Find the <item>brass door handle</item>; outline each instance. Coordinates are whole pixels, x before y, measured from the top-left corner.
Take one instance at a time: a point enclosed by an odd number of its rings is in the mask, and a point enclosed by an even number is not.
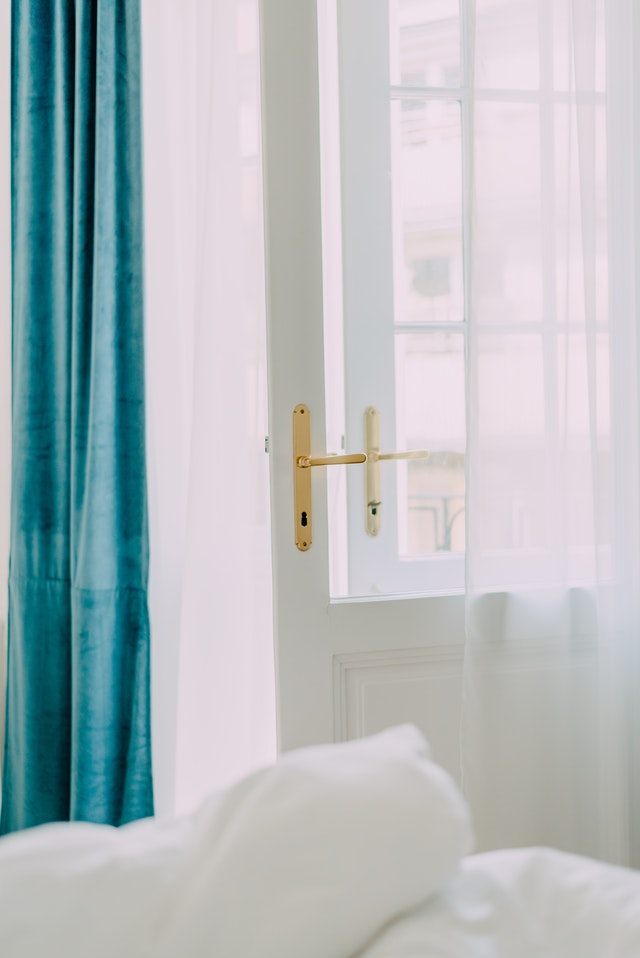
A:
[[[389,460],[417,460],[429,458],[430,452],[423,450],[410,450],[412,451],[388,453],[378,453],[371,451],[367,454],[366,459],[371,462]]]
[[[429,458],[430,454],[427,450],[415,450],[403,452],[380,453],[380,412],[374,407],[368,407],[364,415],[366,458],[365,481],[365,500],[366,504],[365,519],[365,526],[367,533],[371,536],[376,536],[380,533],[381,519],[381,491],[379,462],[387,460],[419,460]]]
[[[295,544],[300,551],[308,551],[312,541],[312,496],[311,467],[362,463],[366,462],[367,456],[362,453],[343,455],[327,455],[313,458],[310,454],[310,414],[307,406],[299,403],[293,411],[293,455],[294,477],[294,514]]]
[[[324,457],[315,457],[299,456],[296,463],[299,468],[306,468],[318,466],[324,466],[340,464],[351,464],[364,463],[367,459],[366,454],[358,453],[360,454],[341,455],[337,455],[330,454]]]
[[[310,455],[310,414],[307,405],[298,404],[293,411],[294,520],[295,544],[300,551],[308,551],[312,542],[312,497],[311,468],[319,466],[346,465],[365,463],[365,500],[366,504],[365,527],[369,536],[377,536],[380,531],[381,515],[380,462],[392,460],[412,460],[427,459],[431,454],[425,450],[414,450],[403,452],[380,453],[380,412],[374,407],[369,407],[365,413],[365,438],[366,452],[342,455],[327,455],[316,457]]]

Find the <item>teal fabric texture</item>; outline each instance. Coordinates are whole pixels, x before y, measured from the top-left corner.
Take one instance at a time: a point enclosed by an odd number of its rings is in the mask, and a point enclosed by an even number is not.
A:
[[[0,833],[51,821],[82,820],[118,825],[153,813],[149,678],[150,640],[147,604],[148,546],[145,447],[143,308],[143,245],[140,0],[13,0],[12,50],[13,439],[7,715]]]

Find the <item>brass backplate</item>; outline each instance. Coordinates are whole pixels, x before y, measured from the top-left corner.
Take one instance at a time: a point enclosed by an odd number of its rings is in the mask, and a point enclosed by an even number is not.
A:
[[[376,537],[380,531],[381,494],[379,456],[380,452],[380,413],[375,407],[367,407],[364,416],[365,446],[367,458],[365,469],[365,526],[367,534]]]
[[[298,461],[302,458],[310,457],[310,418],[308,406],[299,403],[293,410],[293,454],[294,486],[294,514],[295,544],[300,551],[306,551],[310,548],[312,540],[312,500],[311,469],[298,467]]]

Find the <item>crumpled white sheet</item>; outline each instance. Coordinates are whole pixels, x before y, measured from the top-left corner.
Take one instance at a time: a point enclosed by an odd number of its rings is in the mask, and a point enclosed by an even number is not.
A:
[[[405,726],[362,741],[298,750],[208,802],[194,817],[165,824],[149,821],[114,829],[84,824],[48,825],[0,840],[0,956],[9,958],[229,958],[348,958],[400,914],[413,909],[433,895],[453,876],[463,855],[471,848],[471,830],[466,806],[448,775],[429,760],[426,743],[414,727]]]
[[[640,958],[640,874],[547,849],[519,849],[462,858],[472,843],[467,808],[449,776],[429,760],[425,741],[415,729],[404,726],[358,742],[300,750],[210,800],[195,816],[167,823],[144,821],[118,830],[84,824],[48,825],[0,840],[0,958],[299,958],[454,958]]]
[[[549,849],[526,848],[491,852],[465,859],[456,875],[439,894],[420,907],[392,922],[357,958],[640,958],[640,873]]]

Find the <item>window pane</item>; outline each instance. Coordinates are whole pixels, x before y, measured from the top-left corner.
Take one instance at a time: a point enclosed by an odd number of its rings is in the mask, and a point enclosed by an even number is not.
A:
[[[554,320],[578,322],[584,307],[585,280],[583,242],[584,216],[590,216],[589,229],[594,237],[597,319],[606,320],[608,296],[607,254],[607,167],[604,105],[594,103],[580,121],[594,134],[594,163],[587,175],[594,200],[591,212],[582,199],[586,174],[580,168],[580,146],[576,108],[572,103],[538,105],[509,102],[482,102],[475,105],[475,167],[476,203],[474,217],[474,236],[483,238],[474,248],[474,309],[480,323],[517,324]]]
[[[566,484],[562,491],[561,508],[565,516],[566,526],[565,535],[570,548],[587,548],[596,541],[600,546],[613,542],[613,505],[616,499],[612,492],[611,484],[613,479],[611,453],[611,362],[609,337],[606,333],[589,337],[582,333],[557,336],[558,427],[566,452]],[[585,482],[585,476],[589,476],[596,467],[600,494],[594,498],[592,482]],[[591,403],[584,402],[587,395],[591,397]]]
[[[540,81],[539,43],[540,19],[539,12],[544,8],[538,0],[476,0],[475,69],[475,81],[478,88],[501,89],[538,89]]]
[[[427,333],[417,335],[400,334],[396,336],[397,434],[398,448],[429,450],[429,459],[398,463],[399,549],[401,555],[412,556],[440,552],[464,552],[464,515],[465,475],[464,471],[465,421],[464,337],[460,334]]]
[[[458,0],[390,0],[390,47],[391,81],[394,85],[437,87],[459,86],[461,81],[460,60],[460,21]]]
[[[460,104],[456,101],[403,99],[391,103],[392,141],[392,184],[395,322],[426,322],[461,321],[464,317],[462,251],[462,164]]]
[[[524,552],[557,554],[562,542],[575,551],[597,541],[601,546],[611,541],[613,519],[610,496],[606,494],[611,482],[610,433],[610,363],[608,335],[602,333],[590,338],[581,333],[567,335],[549,330],[539,335],[518,334],[494,336],[487,329],[478,333],[476,344],[481,360],[470,407],[482,454],[483,482],[474,491],[475,519],[479,539],[488,552],[505,557]],[[601,496],[596,504],[591,483],[583,481],[597,467]],[[585,403],[585,396],[591,393],[595,404]],[[593,386],[588,385],[589,376],[594,376]]]
[[[474,516],[479,538],[489,551],[506,552],[513,550],[544,548],[549,540],[549,533],[555,524],[555,518],[544,513],[541,506],[546,499],[540,492],[550,480],[546,469],[545,446],[547,434],[547,394],[555,391],[548,377],[555,373],[555,369],[545,369],[542,337],[519,334],[492,336],[490,332],[478,333],[476,348],[482,357],[474,392],[470,399],[470,415],[475,421],[472,427],[479,435],[478,441],[483,451],[482,468],[481,501],[476,487]]]
[[[605,89],[605,0],[595,0],[591,3],[576,3],[571,0],[554,0],[548,3],[537,0],[476,0],[475,77],[477,87],[483,89],[521,90],[554,89],[559,91],[577,88],[583,92],[593,88],[600,91]],[[576,42],[579,46],[580,57],[595,62],[595,72],[589,64],[584,74],[576,54]]]
[[[540,106],[530,104],[485,102],[477,104],[475,119],[476,144],[475,151],[475,175],[477,216],[474,229],[482,234],[482,243],[474,247],[474,308],[482,323],[540,322],[543,315],[543,261],[545,249],[541,241],[542,231],[541,209]]]
[[[561,103],[553,108],[553,142],[546,145],[549,151],[553,150],[555,199],[553,214],[553,229],[545,230],[545,247],[553,257],[556,286],[555,314],[559,322],[583,323],[588,313],[587,303],[592,301],[594,306],[593,318],[602,322],[608,321],[609,303],[609,248],[608,225],[610,194],[607,154],[607,120],[604,104],[593,104],[580,117],[575,106]],[[592,165],[587,175],[581,166],[581,151],[579,125],[593,134]],[[593,239],[593,263],[584,255],[583,238],[585,228]],[[591,200],[588,204],[583,196],[585,182],[589,182]]]

